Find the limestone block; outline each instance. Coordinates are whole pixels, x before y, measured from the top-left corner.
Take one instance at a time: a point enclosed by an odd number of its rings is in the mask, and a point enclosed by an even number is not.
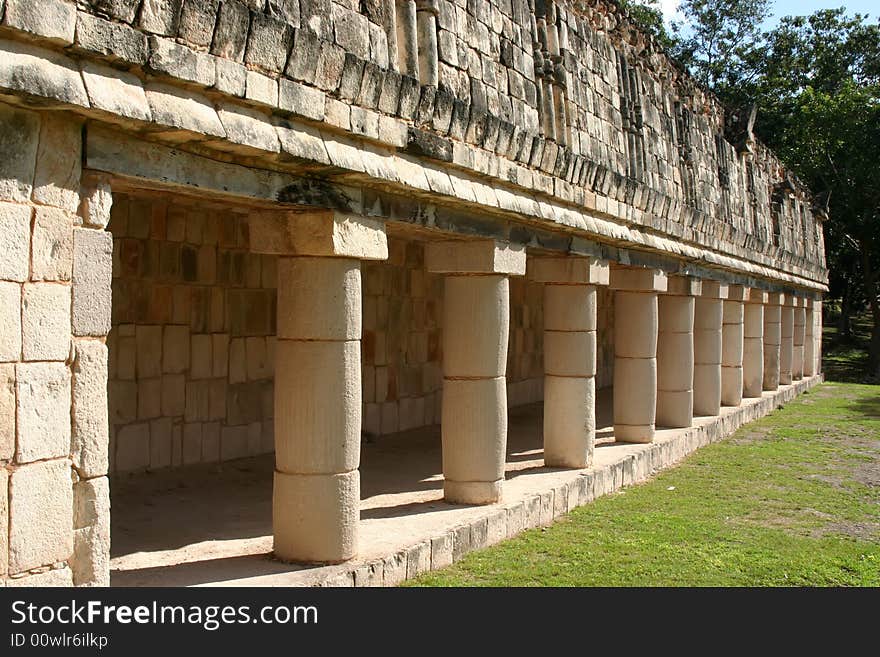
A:
[[[14,362],[20,360],[22,349],[21,306],[22,286],[16,283],[8,282],[0,282],[0,362]]]
[[[721,404],[727,406],[737,406],[741,403],[743,395],[743,368],[734,366],[723,366],[721,374]]]
[[[3,20],[4,25],[64,44],[69,44],[73,42],[76,17],[76,8],[74,4],[65,0],[48,0],[44,2],[36,3],[31,0],[6,0],[6,8]]]
[[[430,541],[424,541],[406,549],[406,579],[412,579],[431,570],[431,545]]]
[[[566,284],[571,285],[585,284],[598,285],[608,285],[610,272],[608,262],[591,258],[568,256],[566,257],[537,257],[528,259],[527,266],[529,277],[536,282]]]
[[[273,492],[273,513],[274,553],[277,558],[286,561],[336,563],[350,559],[357,553],[360,494],[359,472],[355,470],[347,473],[326,475],[306,475],[275,472]]]
[[[667,276],[662,270],[636,267],[631,268],[611,266],[609,282],[611,289],[620,291],[641,292],[665,292],[667,288]]]
[[[73,224],[72,215],[63,209],[48,207],[36,207],[35,212],[32,239],[32,266],[31,279],[39,281],[69,281],[71,277],[73,254]]]
[[[727,285],[727,295],[725,298],[731,301],[735,301],[742,302],[749,298],[750,294],[750,288],[742,285]]]
[[[431,539],[431,570],[437,570],[448,566],[453,563],[453,533],[447,533]]]
[[[136,64],[144,64],[147,60],[147,36],[141,32],[121,23],[106,20],[81,11],[77,13],[75,39],[76,47],[113,58],[118,58]],[[137,8],[138,3],[132,0],[111,0],[111,4],[128,5],[133,13]],[[130,24],[131,20],[121,19]]]
[[[656,357],[658,322],[658,304],[656,295],[637,292],[619,291],[615,295],[615,312],[614,333],[615,355],[624,358],[652,358]]]
[[[9,587],[69,587],[73,586],[72,573],[69,568],[64,567],[60,568],[54,568],[46,571],[8,580],[6,584]]]
[[[150,428],[148,422],[123,426],[116,434],[115,472],[127,472],[140,470],[148,468],[150,464]]]
[[[30,242],[31,208],[27,206],[4,203],[0,203],[0,232],[4,237],[3,248],[0,252],[0,280],[23,282],[28,280],[30,261]],[[5,158],[0,158],[0,194],[13,195],[8,188],[4,189],[4,183],[2,170]],[[0,133],[0,148],[5,148],[7,141]]]
[[[694,415],[713,416],[720,414],[721,394],[721,368],[720,363],[703,363],[695,362],[694,371]]]
[[[4,40],[0,40],[0,87],[14,92],[46,98],[84,107],[89,107],[89,101],[78,68],[72,60],[58,53],[28,44]]]
[[[163,328],[161,351],[154,354],[157,358],[161,355],[162,369],[163,373],[178,374],[186,372],[190,366],[190,345],[191,341],[189,326],[168,325]]]
[[[70,565],[73,572],[73,579],[76,586],[109,586],[110,524],[110,506],[109,485],[107,477],[100,477],[75,483],[73,488],[74,504],[74,550]]]
[[[594,331],[596,327],[596,287],[588,285],[555,285],[549,284],[544,286],[544,326],[545,330],[566,331]]]
[[[506,385],[504,377],[490,379],[470,380],[444,380],[442,417],[441,421],[443,450],[444,493],[448,501],[467,503],[490,503],[498,500],[503,479],[507,437],[507,418]]]
[[[732,301],[726,300],[722,302],[722,323],[725,325],[742,324],[744,320],[744,304],[739,301]]]
[[[141,81],[134,74],[84,60],[81,64],[84,84],[91,106],[114,115],[141,121],[152,121],[152,113]]]
[[[425,261],[427,271],[435,273],[462,274],[493,274],[525,275],[526,257],[525,250],[522,246],[491,240],[469,240],[467,241],[447,241],[429,242],[425,249]]]
[[[691,390],[693,386],[693,366],[694,362],[693,333],[681,333],[661,332],[658,336],[657,358],[658,362],[658,389],[666,391],[684,391]]]
[[[70,307],[71,290],[68,285],[51,283],[37,283],[24,285],[22,304],[22,351],[25,360],[49,360],[66,361],[70,354]]]
[[[278,337],[291,339],[348,340],[358,340],[361,336],[361,278],[360,261],[348,258],[304,257],[287,258],[278,258]]]
[[[138,24],[144,30],[151,33],[172,36],[176,33],[179,22],[182,0],[144,0],[140,11]]]
[[[694,327],[695,331],[704,330],[720,330],[722,326],[723,308],[721,300],[703,295],[695,300],[694,323]]]
[[[33,200],[38,203],[64,209],[70,212],[76,212],[79,205],[79,192],[81,173],[81,152],[82,124],[78,121],[48,115],[43,118],[34,177]]]
[[[5,577],[8,571],[8,542],[9,534],[8,530],[9,512],[9,472],[4,468],[0,470],[0,578]]]
[[[450,276],[445,279],[445,292],[443,308],[443,368],[445,377],[495,377],[504,375],[507,363],[509,318],[509,282],[507,277],[498,275],[484,276]]]
[[[691,426],[693,419],[693,390],[685,390],[679,391],[658,389],[657,398],[656,425],[671,428],[685,428]]]
[[[546,465],[552,467],[584,468],[589,466],[592,460],[595,431],[595,377],[577,378],[546,376],[544,383],[544,460]]]
[[[226,134],[218,116],[209,100],[197,93],[160,83],[149,83],[144,90],[154,122],[193,133],[225,138]]]
[[[13,471],[10,477],[9,494],[9,574],[19,573],[26,570],[67,560],[73,552],[73,493],[69,460],[48,461],[22,466]]]
[[[324,256],[336,256],[372,260],[385,260],[388,255],[386,235],[383,222],[333,211],[284,212],[276,211],[253,212],[249,218],[251,248],[254,252],[281,255]]]
[[[324,93],[317,89],[312,88],[281,77],[279,85],[279,98],[278,105],[280,109],[316,121],[323,121],[325,116],[325,110],[327,98]]]
[[[666,333],[672,332],[679,333],[693,333],[694,324],[695,301],[692,296],[681,296],[659,295],[658,300],[658,331]],[[658,345],[658,354],[661,349]]]
[[[15,449],[16,429],[16,382],[15,365],[11,364],[0,364],[0,460],[8,460],[12,458]]]
[[[774,391],[778,388],[780,381],[780,346],[778,342],[774,344],[766,342],[766,336],[763,346],[763,389]]]
[[[276,347],[275,414],[276,467],[281,472],[318,474],[354,470],[359,466],[361,421],[360,345],[358,341],[335,342],[279,340]]]
[[[226,140],[216,142],[216,147],[224,149],[230,149],[230,143],[249,147],[262,152],[280,153],[280,143],[275,128],[269,120],[268,116],[258,111],[228,103],[224,103],[219,106],[217,113],[226,133]]]
[[[763,383],[764,369],[763,339],[758,337],[744,339],[743,356],[743,396],[748,397],[760,397]]]
[[[728,298],[728,285],[721,282],[705,279],[702,282],[701,298],[709,300],[722,300]]]
[[[88,478],[106,475],[108,468],[108,445],[109,437],[107,391],[107,348],[103,343],[96,341],[76,341],[75,346],[75,358],[73,368],[72,419],[72,442],[71,449],[73,464],[82,476]]]
[[[613,405],[615,426],[619,425],[648,426],[653,425],[655,418],[657,369],[655,358],[625,358],[615,357],[614,366],[614,393]],[[615,437],[619,438],[615,432]]]
[[[743,336],[743,324],[725,324],[722,333],[722,351],[721,362],[723,366],[729,366],[738,367],[742,365],[744,337]]]
[[[767,292],[758,288],[750,288],[746,297],[746,302],[754,304],[764,305],[768,303],[769,296]]]
[[[743,332],[744,338],[763,338],[764,324],[764,307],[760,304],[749,304],[744,305],[743,324]]]
[[[40,126],[40,119],[38,114],[13,107],[9,105],[0,104],[0,151],[5,155],[0,161],[0,199],[27,203],[31,196],[33,184],[35,162],[38,149]],[[17,233],[5,230],[16,226],[21,213],[29,210],[24,207],[3,204],[0,213],[0,226],[4,227],[3,234],[14,237]],[[0,276],[7,278],[2,268],[0,268]],[[0,259],[0,267],[5,263],[6,259]],[[14,240],[10,246],[16,247]]]
[[[673,275],[668,276],[666,294],[677,296],[700,296],[702,293],[702,281],[697,278],[687,276]]]
[[[244,95],[247,100],[272,107],[277,107],[279,95],[279,85],[277,80],[252,70],[246,70],[246,76],[245,91]]]
[[[567,331],[556,331],[544,330],[544,367],[545,375],[551,375],[557,377],[593,377],[596,372],[596,331],[573,332]]]
[[[109,333],[111,321],[111,296],[113,239],[109,232],[78,227],[74,232],[74,254],[72,280],[73,284],[72,327],[74,336],[88,336],[103,337]]]
[[[722,361],[722,332],[719,330],[699,330],[694,332],[694,364],[720,364]]]

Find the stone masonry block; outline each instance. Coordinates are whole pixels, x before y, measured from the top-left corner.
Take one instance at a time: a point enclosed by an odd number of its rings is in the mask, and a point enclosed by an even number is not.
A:
[[[71,277],[73,254],[73,215],[62,209],[50,207],[36,207],[35,212],[32,239],[32,264],[31,279],[39,281],[69,281]]]
[[[12,458],[15,448],[16,424],[16,405],[15,364],[0,364],[0,460],[8,460]]]
[[[81,122],[51,115],[45,115],[42,122],[34,179],[33,200],[38,203],[64,209],[75,213],[79,204],[79,192],[81,173],[81,153],[82,127]]]
[[[10,478],[9,495],[9,572],[12,574],[66,560],[70,557],[73,551],[73,491],[69,460],[54,460],[23,466],[13,471]]]
[[[20,360],[22,347],[21,314],[21,287],[18,283],[6,282],[0,282],[0,362],[12,362]]]
[[[70,354],[70,305],[71,291],[69,285],[53,283],[25,284],[22,301],[22,335],[23,359],[28,360],[55,361],[66,361]]]
[[[46,98],[84,107],[89,107],[88,98],[78,68],[72,60],[58,53],[27,44],[4,40],[0,40],[0,87],[14,92]]]
[[[4,577],[8,571],[8,539],[9,535],[8,530],[9,509],[8,502],[9,474],[6,469],[0,469],[0,577]]]
[[[70,450],[71,422],[70,416],[71,398],[71,372],[64,363],[40,363],[21,363],[17,367],[16,393],[17,397],[17,421],[18,437],[16,453],[16,460],[21,463],[69,455]]]
[[[153,120],[157,123],[198,134],[225,138],[225,131],[212,105],[208,99],[196,93],[163,84],[154,83],[146,85],[145,94],[152,114]]]
[[[529,260],[527,265],[530,278],[536,282],[570,284],[582,284],[607,285],[609,281],[609,267],[607,262],[597,260],[589,258],[571,257],[537,257]]]
[[[103,110],[115,116],[120,116],[139,121],[152,121],[152,115],[142,83],[137,77],[130,73],[87,61],[82,61],[82,76],[92,108]]]
[[[38,149],[40,126],[39,115],[0,103],[0,150],[4,155],[0,160],[0,200],[27,202],[31,196],[36,158]],[[4,235],[9,234],[3,225],[7,219],[8,211],[0,211],[0,227]],[[0,254],[0,266],[3,261]],[[0,276],[3,276],[1,267]]]
[[[431,242],[426,246],[425,259],[427,270],[434,273],[447,273],[454,274],[470,273],[524,275],[526,268],[526,256],[524,247],[490,240],[476,240],[472,241],[449,241]]]
[[[77,336],[104,336],[109,333],[111,320],[111,292],[113,241],[110,232],[77,227],[74,231],[74,256],[72,278],[73,285],[72,326],[73,334]]]
[[[83,12],[77,12],[75,38],[75,44],[79,48],[113,58],[141,65],[147,62],[147,36],[143,33],[126,25],[109,20]],[[120,0],[124,2],[133,2],[133,0]]]
[[[37,3],[32,0],[6,0],[6,8],[3,20],[4,25],[65,44],[73,43],[76,17],[76,8],[74,3],[64,0],[45,0]]]
[[[29,278],[30,235],[30,227],[32,210],[28,206],[5,203],[0,203],[0,233],[4,238],[3,247],[0,251],[0,280],[24,282]],[[0,193],[2,193],[2,180],[0,180]],[[2,148],[2,136],[0,136],[0,148]],[[0,158],[0,168],[2,163],[4,158]]]
[[[76,483],[73,488],[74,518],[74,553],[70,562],[75,585],[105,586],[109,585],[110,521],[110,507],[109,484],[107,477],[100,477]]]
[[[388,255],[384,224],[378,221],[332,211],[304,212],[288,212],[269,211],[253,213],[250,218],[251,250],[260,253],[287,255],[337,256],[373,260],[385,260]]]
[[[81,476],[88,478],[106,475],[108,468],[108,449],[109,437],[107,391],[108,372],[107,367],[107,347],[101,342],[94,340],[80,340],[75,343],[75,356],[73,369],[72,418],[72,441],[71,452],[74,467],[78,470]]]

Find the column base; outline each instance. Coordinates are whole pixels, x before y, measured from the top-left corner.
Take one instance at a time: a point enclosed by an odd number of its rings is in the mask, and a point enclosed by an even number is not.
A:
[[[693,418],[693,390],[679,391],[672,391],[658,390],[657,397],[657,412],[655,425],[670,428],[686,428],[691,426]]]
[[[652,443],[654,438],[655,424],[643,425],[623,425],[614,423],[614,433],[615,441],[619,442],[634,443]]]
[[[495,481],[489,482],[474,481],[470,482],[461,482],[448,480],[444,480],[444,500],[449,503],[460,504],[486,505],[495,503],[501,500],[504,479]]]
[[[338,563],[346,561],[356,556],[360,498],[359,471],[336,474],[291,474],[275,471],[273,490],[273,546],[274,556],[283,561],[305,563]]]
[[[595,432],[595,382],[593,377],[584,378],[545,376],[543,434],[545,466],[551,467],[574,468],[578,469],[588,467],[592,461]]]
[[[741,404],[743,395],[743,371],[742,367],[726,367],[722,366],[721,397],[721,404],[724,406],[738,406]]]

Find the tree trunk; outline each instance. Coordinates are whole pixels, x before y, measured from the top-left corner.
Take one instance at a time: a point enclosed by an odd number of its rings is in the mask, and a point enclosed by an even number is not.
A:
[[[850,335],[851,325],[850,319],[852,302],[851,283],[847,278],[841,300],[841,307],[840,314],[838,318],[838,339],[842,342],[848,339]]]
[[[872,327],[869,351],[868,367],[870,376],[876,379],[880,378],[880,299],[878,301],[876,273],[871,264],[870,246],[862,240],[860,247],[864,276],[864,284],[872,318]]]

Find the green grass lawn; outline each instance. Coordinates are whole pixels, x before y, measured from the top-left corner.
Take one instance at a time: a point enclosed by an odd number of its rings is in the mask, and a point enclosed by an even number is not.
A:
[[[772,414],[745,427],[726,440],[700,449],[674,468],[641,485],[632,487],[577,509],[548,528],[532,530],[496,546],[469,554],[450,568],[421,576],[408,586],[751,586],[808,585],[880,586],[880,387],[831,381],[807,393]],[[840,370],[861,365],[857,355],[840,355]]]

